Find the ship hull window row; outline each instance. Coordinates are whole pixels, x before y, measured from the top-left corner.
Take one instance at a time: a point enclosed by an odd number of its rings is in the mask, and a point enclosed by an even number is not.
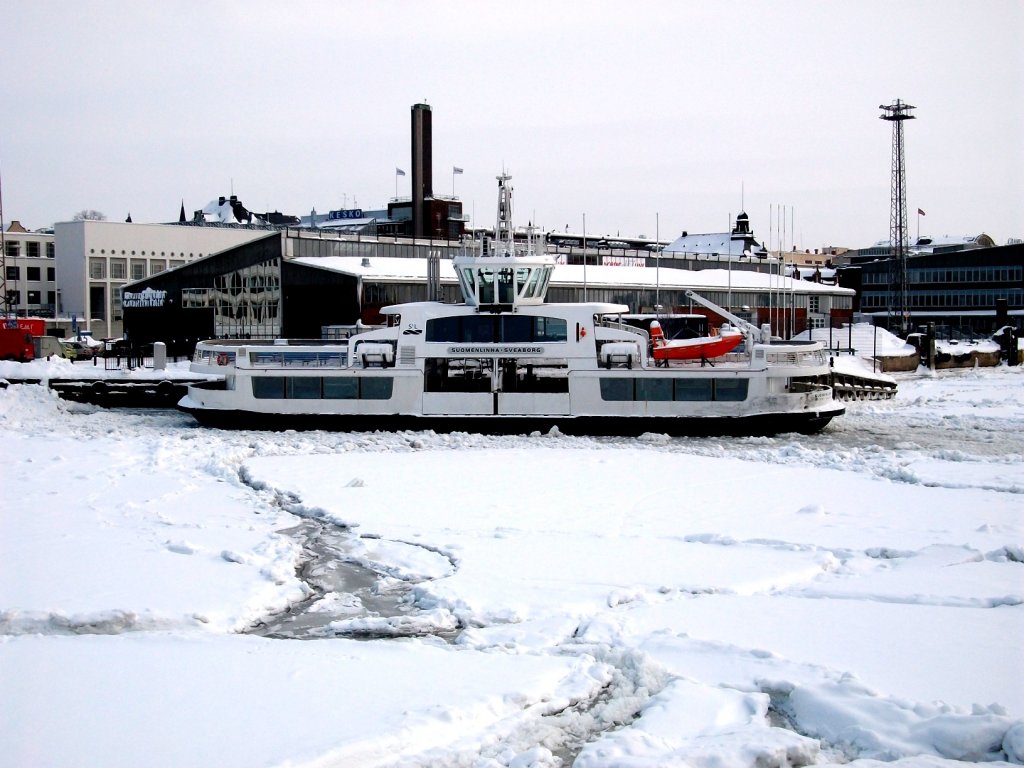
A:
[[[342,399],[387,400],[393,396],[393,377],[311,377],[253,376],[252,381],[253,397],[257,399]]]
[[[600,380],[601,400],[610,401],[717,401],[739,402],[747,399],[749,381],[745,379],[681,378],[641,379],[633,377],[605,377]]]

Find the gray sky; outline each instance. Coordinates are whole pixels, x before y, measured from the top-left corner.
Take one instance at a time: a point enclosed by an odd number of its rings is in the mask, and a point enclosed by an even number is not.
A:
[[[452,194],[452,165],[465,169],[454,188],[478,224],[494,223],[496,174],[504,167],[514,176],[516,223],[580,231],[585,213],[588,234],[628,236],[722,231],[743,205],[762,242],[780,219],[771,206],[787,206],[787,244],[810,249],[831,245],[862,247],[889,236],[891,124],[879,120],[879,106],[899,98],[916,106],[916,119],[905,123],[909,234],[991,234],[999,244],[1024,234],[1024,9],[1020,0],[859,2],[422,2],[84,2],[13,0],[5,5],[0,67],[4,93],[0,145],[4,217],[38,229],[92,207],[114,220],[175,221],[183,198],[187,213],[232,190],[252,210],[304,214],[344,207],[382,208],[395,193],[395,166],[410,171],[410,106],[424,100],[433,108],[434,192]],[[399,179],[398,194],[408,195],[411,174]]]

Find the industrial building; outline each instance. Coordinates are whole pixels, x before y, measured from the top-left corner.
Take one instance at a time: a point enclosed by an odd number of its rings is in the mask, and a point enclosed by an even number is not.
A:
[[[985,335],[1007,324],[1024,328],[1024,243],[1001,246],[942,250],[909,255],[906,259],[907,279],[906,303],[912,326],[934,323],[954,329]],[[892,263],[891,258],[868,260],[862,257],[853,264],[839,269],[839,284],[857,291],[859,312],[877,318],[881,325],[888,320]]]
[[[417,300],[458,301],[460,295],[450,259],[462,248],[459,242],[360,237],[331,232],[292,229],[275,232],[135,282],[123,289],[124,334],[135,343],[165,342],[172,355],[188,355],[197,341],[209,338],[321,338],[333,335],[339,328],[381,323],[381,307]],[[665,268],[565,265],[557,266],[547,295],[551,302],[593,300],[627,304],[634,313],[681,312],[705,313],[684,296],[689,288],[757,324],[771,323],[777,334],[787,337],[808,328],[849,321],[852,312],[853,290],[753,272],[718,270],[687,271]]]

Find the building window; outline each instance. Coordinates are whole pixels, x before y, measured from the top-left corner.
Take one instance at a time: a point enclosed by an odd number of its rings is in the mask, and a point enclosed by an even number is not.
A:
[[[20,245],[18,241],[10,240],[6,242],[6,256],[9,258],[17,258],[20,254]]]
[[[52,242],[46,242],[46,258],[52,259],[55,258],[55,244]]]
[[[41,268],[34,266],[30,266],[26,268],[27,278],[28,281],[33,281],[37,282],[41,280]]]
[[[131,264],[131,277],[132,281],[144,279],[146,275],[146,266],[145,262],[137,260],[133,260]]]
[[[210,289],[204,288],[197,288],[193,289],[182,289],[181,307],[185,308],[206,308],[211,306],[210,297]]]
[[[47,281],[55,281],[55,267],[47,267]]]
[[[40,254],[39,242],[35,241],[26,241],[26,253],[28,257],[38,258]]]
[[[280,277],[280,259],[271,260],[216,277],[214,289],[209,300],[214,308],[215,335],[220,338],[276,338],[280,333],[280,306],[281,300]]]
[[[20,291],[14,290],[7,290],[7,299],[8,305],[13,306],[20,305],[21,301],[20,296]]]
[[[113,279],[126,279],[126,270],[127,266],[124,259],[115,259],[110,261],[110,277]]]
[[[27,304],[37,306],[41,303],[41,292],[37,290],[35,291],[29,290],[31,291],[27,291]]]
[[[90,279],[105,279],[106,275],[106,263],[104,259],[90,259]]]
[[[16,281],[20,279],[20,268],[16,266],[7,266],[5,279],[9,281]]]
[[[163,263],[159,262],[154,262],[150,264],[150,275],[155,275],[160,273],[164,271],[165,267]]]
[[[820,297],[816,295],[812,295],[808,297],[808,311],[812,313],[816,313],[820,312]]]

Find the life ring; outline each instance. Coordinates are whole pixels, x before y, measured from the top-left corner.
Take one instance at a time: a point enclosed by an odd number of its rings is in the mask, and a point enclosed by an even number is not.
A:
[[[226,366],[229,362],[229,358],[228,354],[224,353],[218,353],[216,359],[217,364],[221,366]]]

